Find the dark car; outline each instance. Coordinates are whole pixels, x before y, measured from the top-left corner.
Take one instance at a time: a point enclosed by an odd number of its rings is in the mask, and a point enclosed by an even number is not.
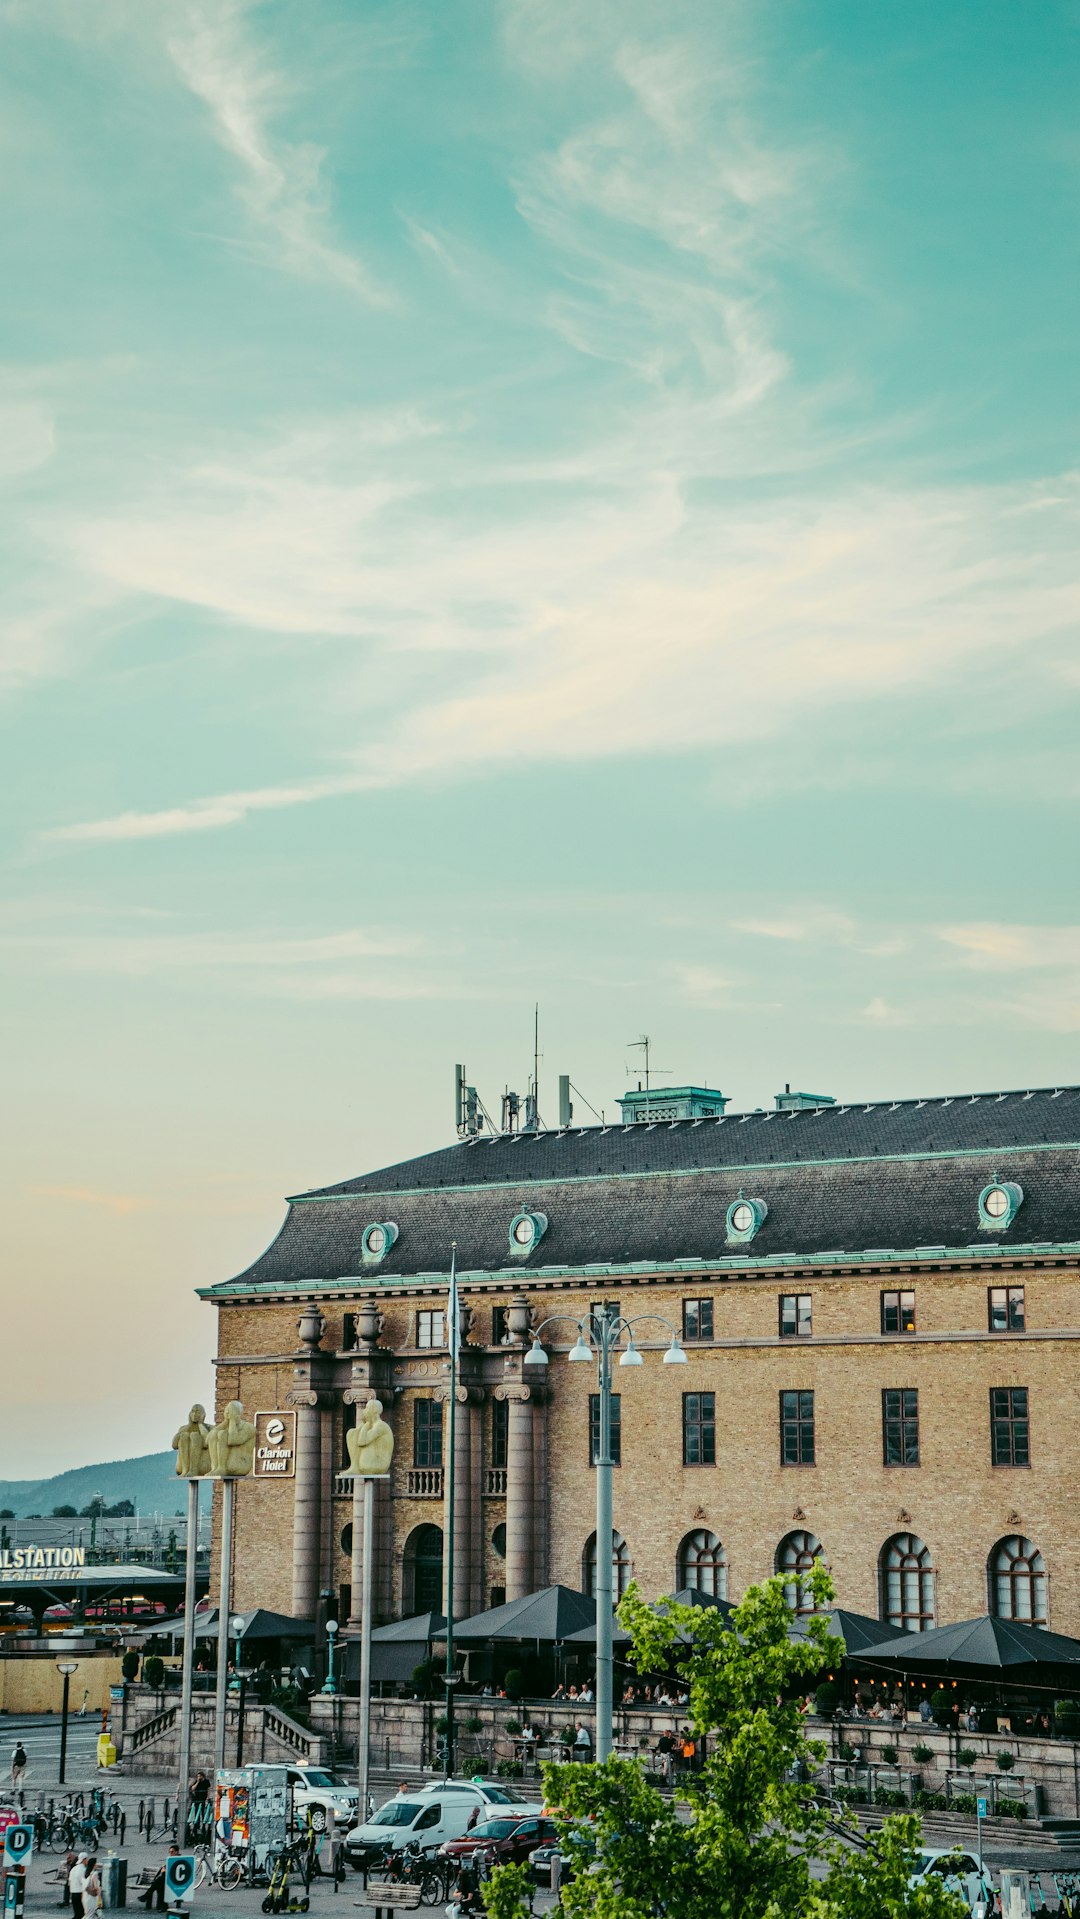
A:
[[[508,1813],[487,1819],[456,1840],[446,1842],[439,1849],[439,1856],[454,1864],[469,1858],[480,1851],[490,1853],[496,1863],[525,1862],[537,1847],[555,1841],[557,1831],[551,1819],[534,1815],[516,1817]]]
[[[573,1827],[562,1841],[553,1838],[542,1841],[529,1856],[530,1869],[537,1884],[546,1888],[551,1884],[552,1863],[557,1856],[561,1858],[561,1879],[567,1880],[590,1865],[596,1854],[595,1836],[590,1829]]]

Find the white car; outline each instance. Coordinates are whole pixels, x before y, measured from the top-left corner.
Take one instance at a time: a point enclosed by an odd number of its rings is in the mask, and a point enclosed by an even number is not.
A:
[[[987,1902],[992,1889],[991,1881],[984,1868],[981,1872],[976,1856],[958,1848],[944,1849],[922,1848],[916,1856],[915,1869],[908,1883],[913,1889],[933,1878],[938,1879],[949,1889],[963,1892],[970,1907],[974,1907],[977,1899]]]
[[[399,1850],[416,1840],[424,1851],[433,1851],[443,1843],[463,1836],[477,1805],[512,1805],[510,1795],[498,1787],[459,1781],[436,1781],[412,1791],[401,1792],[381,1806],[370,1821],[354,1826],[345,1837],[345,1856],[357,1870],[385,1848]]]
[[[288,1770],[288,1783],[292,1790],[294,1819],[298,1827],[303,1828],[310,1824],[311,1829],[320,1833],[326,1830],[328,1812],[332,1812],[336,1824],[344,1829],[353,1824],[358,1816],[359,1788],[328,1769],[309,1765],[289,1765]]]

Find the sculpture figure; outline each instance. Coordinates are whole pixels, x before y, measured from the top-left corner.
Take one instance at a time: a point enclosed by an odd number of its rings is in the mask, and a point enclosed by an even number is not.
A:
[[[231,1477],[245,1476],[252,1473],[256,1435],[256,1427],[245,1418],[243,1404],[237,1401],[227,1403],[222,1420],[210,1430],[207,1441],[210,1461],[210,1471],[214,1476]]]
[[[199,1403],[191,1407],[187,1421],[174,1436],[171,1445],[177,1455],[176,1472],[178,1476],[197,1477],[208,1475],[211,1469],[207,1447],[208,1431],[205,1421],[205,1408]]]
[[[359,1423],[346,1434],[351,1470],[361,1476],[383,1476],[389,1471],[394,1449],[394,1436],[391,1428],[382,1418],[382,1403],[374,1397],[365,1403]]]

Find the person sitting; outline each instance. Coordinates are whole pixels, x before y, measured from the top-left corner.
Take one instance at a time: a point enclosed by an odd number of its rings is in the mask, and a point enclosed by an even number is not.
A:
[[[583,1762],[589,1760],[592,1754],[592,1739],[590,1731],[584,1723],[579,1721],[577,1728],[572,1750],[575,1761]]]
[[[633,1685],[628,1683],[624,1690],[622,1702],[625,1707],[632,1707],[635,1702],[635,1691]]]
[[[559,1700],[566,1697],[566,1693],[564,1685],[560,1682],[556,1687],[551,1696],[552,1700]]]
[[[932,1717],[932,1710],[929,1698],[925,1694],[920,1701],[918,1710],[920,1721],[924,1724],[929,1723]]]
[[[580,1690],[578,1697],[580,1703],[590,1704],[594,1703],[594,1695],[590,1684],[587,1682]]]
[[[138,1897],[148,1911],[152,1905],[159,1911],[164,1911],[166,1906],[165,1890],[166,1876],[166,1866],[163,1861],[159,1866],[149,1886]],[[179,1846],[174,1842],[168,1848],[168,1857],[176,1857],[179,1853]]]

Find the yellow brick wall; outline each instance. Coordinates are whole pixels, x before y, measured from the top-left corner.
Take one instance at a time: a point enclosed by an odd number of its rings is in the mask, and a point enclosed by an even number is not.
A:
[[[845,1275],[810,1280],[772,1275],[659,1281],[598,1279],[569,1286],[521,1279],[537,1319],[556,1313],[579,1317],[593,1300],[616,1299],[627,1316],[655,1311],[681,1325],[683,1299],[714,1299],[714,1342],[690,1349],[687,1367],[663,1367],[664,1328],[642,1324],[643,1368],[615,1370],[622,1406],[622,1463],[614,1475],[614,1523],[627,1539],[635,1573],[650,1596],[672,1589],[679,1542],[697,1526],[709,1526],[725,1543],[730,1597],[771,1572],[777,1545],[787,1531],[803,1527],[821,1539],[843,1604],[876,1615],[878,1551],[893,1532],[913,1530],[930,1548],[937,1576],[937,1612],[940,1623],[986,1611],[986,1556],[998,1538],[1018,1530],[1036,1541],[1048,1565],[1052,1626],[1080,1636],[1080,1547],[1074,1515],[1074,1462],[1080,1454],[1080,1273],[1049,1268],[1023,1271]],[[594,1368],[564,1363],[574,1328],[564,1326],[546,1372],[550,1473],[550,1565],[552,1578],[578,1586],[583,1545],[592,1528],[595,1481],[587,1459],[587,1399],[596,1386]],[[292,1501],[291,1482],[239,1488],[235,1603],[291,1610]],[[251,1412],[283,1405],[292,1381],[297,1307],[233,1305],[221,1311],[220,1352],[230,1356],[281,1355],[275,1365],[222,1368],[219,1402],[238,1395]],[[401,1602],[401,1551],[416,1525],[442,1522],[442,1503],[402,1497],[412,1454],[412,1389],[397,1398],[393,1514],[396,1606]],[[990,1464],[989,1391],[1010,1383],[1030,1389],[1031,1469],[993,1469]],[[919,1388],[921,1466],[913,1470],[882,1465],[881,1391],[905,1386]],[[779,1462],[778,1395],[796,1386],[815,1390],[817,1465],[783,1469]],[[682,1467],[682,1394],[696,1389],[716,1394],[718,1464],[693,1469]],[[1011,1281],[1026,1286],[1026,1335],[989,1335],[986,1287]],[[440,1303],[434,1290],[384,1302],[383,1347],[413,1354],[416,1307]],[[917,1337],[880,1338],[880,1293],[888,1287],[916,1292]],[[812,1293],[814,1337],[808,1341],[778,1339],[778,1299],[783,1291]],[[487,1339],[491,1305],[508,1301],[510,1287],[465,1295],[478,1312],[473,1334]],[[342,1316],[356,1300],[327,1302],[328,1350],[340,1346]],[[417,1392],[433,1391],[441,1362],[422,1355],[408,1364],[431,1369]],[[485,1541],[505,1514],[501,1502],[484,1501]],[[333,1540],[352,1516],[349,1501],[334,1500]],[[484,1588],[502,1582],[502,1566],[488,1548]],[[336,1581],[348,1583],[348,1561],[336,1546]],[[484,1404],[485,1460],[489,1457],[489,1404]],[[348,1384],[348,1360],[342,1360],[335,1385]]]

